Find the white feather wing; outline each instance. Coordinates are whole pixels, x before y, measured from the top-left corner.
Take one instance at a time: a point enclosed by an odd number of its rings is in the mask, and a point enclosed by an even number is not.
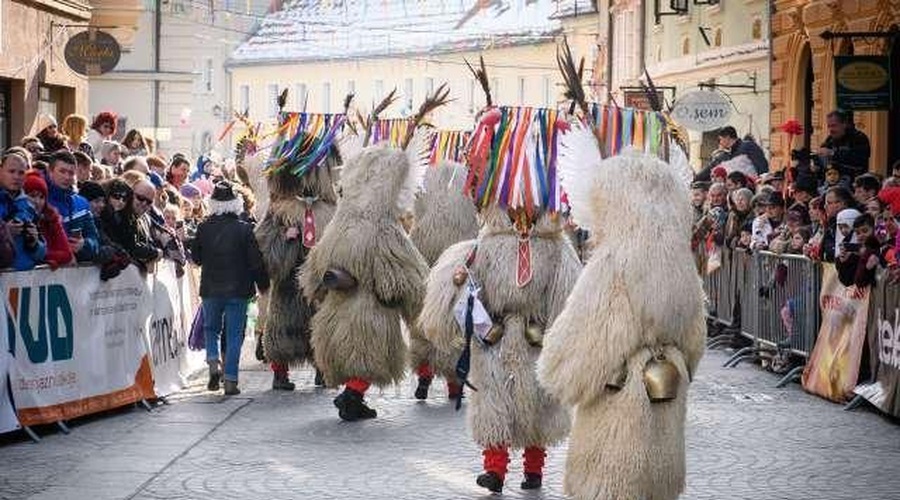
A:
[[[725,169],[728,174],[732,172],[737,171],[742,173],[749,178],[754,178],[758,175],[751,160],[745,155],[740,155],[732,159],[725,161],[719,164]]]
[[[590,205],[595,186],[595,180],[602,158],[598,143],[591,129],[577,121],[572,124],[570,129],[561,135],[557,162],[560,184],[567,194],[571,208],[571,215],[576,224],[583,227],[590,227]]]
[[[338,150],[340,153],[342,159],[342,163],[345,164],[351,159],[356,157],[362,152],[363,148],[364,136],[355,134],[349,127],[345,127],[343,132],[338,141]]]
[[[397,204],[401,211],[412,210],[416,194],[424,191],[425,176],[429,167],[429,163],[433,133],[430,129],[418,128],[415,132],[405,151],[409,162],[409,169],[398,199]]]
[[[678,144],[674,140],[670,140],[669,147],[669,165],[674,169],[677,176],[684,186],[685,188],[689,188],[693,181],[694,173],[684,152]]]

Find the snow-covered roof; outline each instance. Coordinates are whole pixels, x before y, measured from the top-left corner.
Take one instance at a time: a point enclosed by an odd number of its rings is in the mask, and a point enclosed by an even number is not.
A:
[[[280,11],[268,15],[261,23],[259,30],[233,52],[229,65],[245,65],[421,54],[428,54],[477,50],[489,46],[506,46],[541,43],[562,31],[560,13],[573,11],[577,2],[579,10],[591,1],[579,0],[287,0]]]
[[[597,9],[596,4],[598,0],[558,0],[556,11],[553,16],[555,18],[562,18],[592,14],[597,14]]]

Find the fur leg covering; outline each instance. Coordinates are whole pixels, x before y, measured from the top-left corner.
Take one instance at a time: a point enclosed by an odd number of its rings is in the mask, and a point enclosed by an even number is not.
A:
[[[482,453],[483,455],[483,467],[486,472],[492,472],[498,475],[502,482],[508,472],[509,454],[508,449],[504,447],[485,448]]]
[[[286,365],[293,365],[312,361],[312,356],[309,327],[314,310],[305,297],[297,293],[296,283],[293,277],[289,276],[285,279],[274,282],[270,289],[267,316],[266,329],[263,337],[264,349],[267,360]]]
[[[641,350],[628,360],[628,376],[624,386],[619,392],[610,392],[594,403],[578,406],[569,446],[564,484],[566,494],[580,500],[633,499],[660,500],[675,500],[683,490],[685,482],[684,429],[687,398],[688,375],[683,356],[673,347],[664,351],[667,358],[675,364],[681,376],[681,385],[675,401],[654,404],[649,401],[643,379],[643,369],[652,356],[649,350]]]
[[[361,378],[379,386],[389,385],[403,379],[406,362],[407,348],[402,334],[398,313],[380,303],[372,293],[361,289],[350,293],[334,291],[328,293],[313,319],[312,343],[316,366],[322,371],[327,386],[336,387],[355,377]]]
[[[474,440],[482,447],[509,446],[520,449],[530,446],[548,447],[556,444],[567,436],[570,424],[569,414],[556,399],[551,397],[538,385],[534,368],[540,349],[529,345],[525,337],[525,321],[521,316],[513,315],[504,320],[505,334],[500,342],[489,347],[473,342],[470,379],[478,391],[472,391],[467,414]]]

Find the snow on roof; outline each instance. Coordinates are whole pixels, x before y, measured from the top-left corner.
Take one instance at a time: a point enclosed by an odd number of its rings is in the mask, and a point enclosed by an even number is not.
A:
[[[558,4],[556,11],[553,15],[554,18],[563,18],[597,13],[596,0],[558,0],[556,3]]]
[[[585,0],[287,0],[282,10],[268,15],[261,23],[259,30],[235,50],[228,65],[233,66],[283,62],[295,62],[479,50],[488,46],[507,46],[538,43],[549,40],[563,28],[558,16],[564,12],[574,11],[574,4],[578,4],[580,13]]]

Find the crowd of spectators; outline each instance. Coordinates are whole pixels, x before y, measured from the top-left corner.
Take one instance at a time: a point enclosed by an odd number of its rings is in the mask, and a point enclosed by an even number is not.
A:
[[[863,287],[873,284],[878,268],[889,268],[893,278],[900,277],[898,228],[900,219],[900,161],[891,166],[888,177],[883,179],[870,172],[870,150],[868,138],[854,126],[851,114],[835,110],[827,117],[828,137],[817,151],[797,150],[792,152],[792,165],[788,170],[768,173],[768,165],[761,164],[758,157],[732,150],[735,146],[751,152],[755,149],[734,141],[734,130],[729,126],[720,134],[721,160],[700,172],[692,187],[692,203],[695,215],[692,243],[701,273],[716,270],[722,249],[769,252],[798,255],[812,260],[834,263],[843,284]]]
[[[155,151],[155,145],[137,130],[129,130],[121,143],[116,141],[117,116],[111,112],[102,112],[95,117],[89,128],[86,117],[74,114],[66,117],[60,127],[53,116],[38,116],[37,134],[23,138],[18,145],[4,151],[0,162],[0,267],[26,271],[42,264],[52,269],[82,263],[97,264],[103,280],[117,276],[127,265],[134,264],[143,272],[151,272],[160,258],[173,260],[180,275],[189,257],[189,248],[197,228],[206,216],[207,201],[217,181],[236,179],[233,165],[206,163],[202,175],[191,176],[191,160],[181,153],[168,157]],[[254,198],[248,189],[236,184],[250,214]]]

